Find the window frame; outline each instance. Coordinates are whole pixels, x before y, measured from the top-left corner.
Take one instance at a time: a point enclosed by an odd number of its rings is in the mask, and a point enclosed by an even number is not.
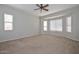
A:
[[[67,16],[66,19],[66,32],[71,33],[72,31],[72,17],[73,16]],[[70,17],[70,23],[71,24],[67,24],[69,23],[68,20],[69,17]],[[70,26],[70,30],[68,29]]]
[[[48,31],[48,21],[46,20],[44,20],[43,23],[43,31]],[[44,25],[45,21],[46,23],[46,25]],[[45,30],[45,28],[46,28],[46,29]]]
[[[12,31],[13,30],[13,15],[10,14],[4,13],[4,31]],[[11,18],[7,18],[7,19],[12,19],[12,20],[6,20],[6,17],[11,17]],[[11,25],[8,25],[8,24],[11,24]],[[6,25],[7,24],[7,25]],[[10,27],[11,26],[11,27]],[[8,28],[9,27],[9,28]]]
[[[51,27],[50,29],[51,25],[50,23],[49,27],[50,31],[58,32],[62,32],[63,30],[63,21],[62,20],[64,19],[60,18],[56,18],[56,19],[50,20],[50,22],[53,21],[55,22],[54,27],[55,25],[55,30],[51,30]],[[61,30],[58,30],[57,27],[58,27],[56,23],[57,23],[57,19],[59,21],[60,19],[61,21]]]

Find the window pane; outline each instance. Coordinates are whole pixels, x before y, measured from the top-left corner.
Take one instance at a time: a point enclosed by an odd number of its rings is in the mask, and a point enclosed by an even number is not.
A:
[[[66,26],[66,30],[67,32],[71,32],[71,16],[69,17],[67,17]]]
[[[13,30],[13,15],[4,14],[4,30]]]
[[[44,27],[44,31],[47,31],[47,27]]]
[[[51,20],[50,23],[50,30],[53,31],[62,31],[62,19],[58,19],[56,20]]]
[[[13,23],[5,23],[4,25],[4,29],[7,30],[12,30],[13,29],[12,24]]]
[[[71,27],[69,27],[71,26],[67,27],[67,31],[70,32],[71,32]]]
[[[71,26],[71,17],[67,17],[67,25]]]
[[[47,31],[47,21],[44,21],[43,24],[43,30],[46,31]]]
[[[50,23],[50,29],[51,31],[55,31],[56,30],[55,21],[56,20],[51,20]]]
[[[56,19],[56,31],[62,31],[62,19],[58,19],[57,21]]]
[[[13,22],[13,16],[12,15],[4,14],[4,21],[7,22]]]
[[[43,25],[46,26],[47,26],[47,21],[44,21]]]

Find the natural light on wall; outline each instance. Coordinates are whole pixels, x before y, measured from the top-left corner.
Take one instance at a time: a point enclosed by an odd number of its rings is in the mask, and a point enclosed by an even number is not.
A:
[[[47,21],[43,21],[43,30],[46,31],[47,31]]]
[[[55,20],[50,20],[50,31],[62,31],[62,19],[57,19]]]
[[[13,15],[5,14],[4,15],[4,30],[13,30]]]
[[[71,16],[70,16],[66,18],[66,30],[67,32],[71,32]]]

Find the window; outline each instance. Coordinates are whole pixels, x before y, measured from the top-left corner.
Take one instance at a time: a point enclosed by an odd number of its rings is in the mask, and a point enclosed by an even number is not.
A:
[[[68,18],[67,16],[66,25],[66,30],[67,32],[71,32],[71,16],[69,16]]]
[[[44,21],[43,24],[43,30],[46,31],[47,31],[47,21]]]
[[[13,30],[13,16],[12,15],[4,14],[4,30]]]
[[[50,23],[50,29],[51,31],[55,31],[56,29],[55,20],[51,20]]]
[[[53,31],[62,31],[62,19],[58,19],[56,20],[51,20],[50,23],[50,30]]]
[[[62,19],[57,19],[56,22],[56,31],[62,31]]]

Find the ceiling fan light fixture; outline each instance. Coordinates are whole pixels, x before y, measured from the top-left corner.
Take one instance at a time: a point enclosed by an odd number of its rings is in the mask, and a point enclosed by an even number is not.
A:
[[[35,5],[39,8],[33,10],[39,10],[40,9],[42,13],[42,10],[48,11],[48,9],[46,7],[50,6],[48,4],[44,5],[46,4],[37,4]]]

